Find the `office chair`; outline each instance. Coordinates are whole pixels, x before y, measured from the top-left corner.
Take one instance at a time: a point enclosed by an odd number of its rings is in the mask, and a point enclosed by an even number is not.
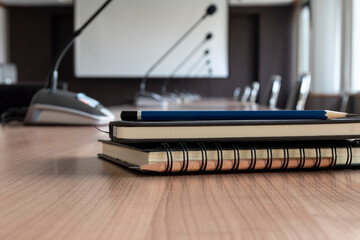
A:
[[[249,101],[250,93],[251,95],[251,90],[250,86],[246,86],[242,92],[240,99],[241,102],[247,102]]]
[[[258,93],[259,93],[260,83],[258,82],[253,82],[252,85],[252,87],[250,95],[250,100],[249,98],[250,103],[255,103],[257,99]]]
[[[279,94],[281,86],[281,76],[279,75],[273,75],[270,77],[270,81],[267,87],[267,89],[265,97],[265,105],[269,107],[271,109],[275,109],[277,104]]]
[[[304,73],[299,76],[297,81],[294,87],[291,91],[286,105],[286,109],[291,110],[304,110],[307,98],[309,93],[311,81],[311,75],[308,73]]]
[[[240,94],[241,90],[241,88],[240,87],[236,87],[233,93],[233,101],[238,101],[239,99]]]
[[[349,95],[347,92],[342,92],[341,96],[342,95],[340,106],[339,111],[344,112],[346,112],[348,107]]]

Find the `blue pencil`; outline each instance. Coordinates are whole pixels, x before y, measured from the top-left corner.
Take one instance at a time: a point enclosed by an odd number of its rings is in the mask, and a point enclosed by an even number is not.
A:
[[[324,120],[337,118],[352,117],[358,115],[326,110],[281,110],[277,111],[121,111],[121,119],[129,121],[183,121],[206,120],[268,120],[313,119],[320,119]]]

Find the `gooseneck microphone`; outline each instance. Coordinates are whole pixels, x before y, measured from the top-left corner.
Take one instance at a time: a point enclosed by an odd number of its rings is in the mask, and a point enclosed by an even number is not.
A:
[[[64,56],[70,48],[74,43],[75,40],[90,23],[99,15],[112,0],[107,0],[81,27],[77,30],[73,32],[73,33],[60,50],[55,58],[55,60],[52,64],[49,70],[46,83],[45,88],[50,88],[52,92],[55,92],[57,88],[58,73],[58,69],[62,60]]]
[[[191,74],[193,73],[195,69],[197,69],[202,62],[203,64],[204,58],[205,60],[208,56],[210,52],[209,48],[208,50],[207,48],[202,55],[198,58],[190,68],[186,76],[186,78],[190,78]],[[188,92],[183,91],[179,93],[179,95],[183,100],[185,102],[190,102],[200,100],[201,98],[200,94]]]
[[[212,77],[213,69],[210,67],[208,70],[208,77],[211,78]]]
[[[166,94],[167,92],[167,87],[170,80],[174,78],[174,77],[183,66],[192,58],[195,53],[199,51],[199,50],[205,43],[211,39],[212,39],[212,33],[208,33],[202,41],[186,56],[174,69],[171,73],[169,78],[166,79],[163,84],[161,88],[161,92],[162,94]]]
[[[203,60],[203,59],[207,57],[207,54],[208,56],[210,52],[207,48],[207,50],[205,50],[203,54],[199,57],[191,67],[188,72],[186,76],[187,76],[188,79],[194,71],[199,65]]]
[[[204,64],[196,71],[195,76],[200,77],[200,74],[208,67],[206,66],[210,66],[211,61],[209,59],[204,63],[206,64]]]
[[[141,82],[140,87],[140,92],[138,97],[142,96],[147,97],[154,98],[154,100],[158,100],[162,98],[158,94],[150,93],[146,93],[145,89],[147,80],[156,67],[178,46],[202,21],[207,17],[212,15],[216,12],[217,8],[213,3],[212,5],[208,6],[204,14],[176,41],[159,59],[151,66],[145,74],[144,77]]]
[[[113,0],[108,0],[103,3],[97,11],[91,15],[89,19],[77,30],[73,32],[69,39],[65,43],[58,53],[49,70],[46,82],[45,87],[37,92],[33,97],[24,120],[24,124],[35,124],[39,125],[43,124],[48,125],[50,124],[55,125],[103,125],[115,119],[114,115],[97,101],[89,97],[82,93],[75,93],[57,89],[58,69],[63,58],[73,44],[75,40],[82,32],[109,4]]]

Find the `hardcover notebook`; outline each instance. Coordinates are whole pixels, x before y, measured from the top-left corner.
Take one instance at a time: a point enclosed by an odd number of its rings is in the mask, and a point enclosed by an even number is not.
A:
[[[169,142],[176,141],[212,141],[216,138],[216,141],[229,141],[233,140],[252,141],[275,140],[342,140],[347,139],[360,138],[360,118],[341,118],[343,119],[321,120],[226,120],[200,121],[164,121],[160,122],[138,121],[118,121],[110,122],[109,127],[110,137],[113,141],[120,142],[140,142],[165,141]]]
[[[135,143],[121,144],[110,141],[100,140],[102,144],[102,153],[99,154],[100,157],[124,166],[142,171],[161,172],[229,171],[246,171],[259,170],[329,168],[341,167],[343,168],[360,166],[360,145],[358,141],[332,141],[276,142],[220,142],[216,143],[212,142],[143,143]]]

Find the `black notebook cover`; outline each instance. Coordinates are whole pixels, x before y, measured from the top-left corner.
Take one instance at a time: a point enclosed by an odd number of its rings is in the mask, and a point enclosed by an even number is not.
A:
[[[264,141],[273,140],[277,141],[292,140],[338,140],[360,138],[360,118],[340,118],[342,119],[322,120],[223,120],[201,121],[164,121],[160,122],[154,121],[114,121],[109,123],[109,135],[112,140],[118,142],[140,142],[165,141],[169,142],[178,141],[235,141]],[[141,133],[137,135],[130,134],[125,137],[121,137],[117,136],[116,131],[117,128],[130,130],[137,129],[146,134],[153,134],[154,137],[142,137]],[[213,127],[220,127],[218,131],[210,137],[204,137],[191,132],[191,129],[196,130],[197,127],[204,129],[205,133]],[[239,131],[239,135],[231,136],[225,136],[221,130],[230,127],[233,129]],[[261,135],[261,132],[256,135],[252,135],[252,131],[257,131],[260,127],[271,133],[266,135]],[[177,136],[176,133],[172,134],[177,128],[185,131],[189,131],[188,135]],[[243,131],[240,129],[251,131],[246,135],[242,135]],[[279,135],[278,131],[285,131],[285,135]],[[301,133],[308,131],[307,136]],[[293,134],[294,129],[299,132]],[[160,135],[164,133],[164,138]]]

